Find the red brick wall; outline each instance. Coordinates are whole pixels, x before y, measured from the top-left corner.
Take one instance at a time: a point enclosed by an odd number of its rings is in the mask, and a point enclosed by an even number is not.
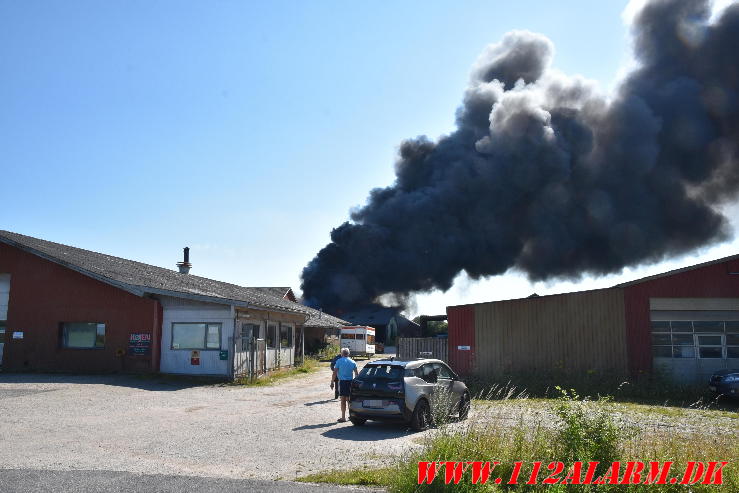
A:
[[[648,281],[624,288],[624,297],[626,317],[626,330],[629,370],[632,375],[651,371],[652,367],[651,332],[650,327],[650,298],[739,298],[739,275],[731,274],[734,265],[729,262],[724,262]]]
[[[128,371],[158,371],[161,335],[161,307],[158,301],[139,297],[14,247],[0,243],[0,273],[11,274],[6,342],[3,360],[3,369],[13,371],[42,370],[84,372]],[[94,322],[106,324],[105,349],[70,349],[60,347],[60,322]],[[152,333],[152,347],[150,356],[116,356],[116,350],[127,350],[129,333]],[[11,339],[14,331],[21,331],[25,334],[22,340]]]

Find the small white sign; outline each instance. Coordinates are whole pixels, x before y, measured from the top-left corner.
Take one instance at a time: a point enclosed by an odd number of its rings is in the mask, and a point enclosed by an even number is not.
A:
[[[465,346],[459,345],[461,346],[457,346],[457,349],[463,351],[467,351],[471,350],[471,347],[469,346]]]
[[[24,332],[16,331],[17,332],[13,332],[12,338],[15,339],[23,339],[24,337]]]

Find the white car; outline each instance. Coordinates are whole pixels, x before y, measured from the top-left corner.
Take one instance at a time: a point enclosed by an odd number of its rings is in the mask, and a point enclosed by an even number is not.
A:
[[[408,423],[414,430],[423,430],[434,424],[434,416],[450,416],[455,415],[460,419],[465,419],[469,412],[471,399],[469,391],[465,384],[443,361],[434,359],[422,359],[411,361],[396,361],[392,359],[368,362],[352,383],[349,410],[349,419],[356,426],[364,425],[367,420],[396,421]]]

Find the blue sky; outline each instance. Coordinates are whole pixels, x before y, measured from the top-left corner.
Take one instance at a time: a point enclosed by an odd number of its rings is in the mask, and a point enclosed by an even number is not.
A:
[[[526,29],[546,34],[556,44],[555,68],[596,80],[608,92],[630,61],[628,29],[622,18],[626,1],[406,1],[402,2],[288,1],[253,2],[237,1],[0,1],[0,158],[3,204],[0,208],[0,228],[172,268],[186,245],[192,248],[193,273],[245,285],[289,285],[298,288],[301,268],[328,242],[330,230],[348,218],[348,210],[363,203],[370,189],[392,183],[394,157],[401,139],[425,134],[433,138],[450,131],[473,63],[484,47],[512,29]],[[512,274],[472,284],[461,276],[450,292],[418,296],[418,311],[442,312],[446,305],[614,284],[620,277],[571,283],[531,284]],[[738,251],[735,243],[712,248],[672,263],[626,271],[629,278]]]

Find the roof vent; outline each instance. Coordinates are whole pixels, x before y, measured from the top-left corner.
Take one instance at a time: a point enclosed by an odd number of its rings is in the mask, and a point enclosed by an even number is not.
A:
[[[184,253],[184,258],[182,262],[178,262],[177,265],[181,274],[189,274],[190,268],[191,270],[192,265],[189,261],[189,247],[186,247],[183,249]]]

